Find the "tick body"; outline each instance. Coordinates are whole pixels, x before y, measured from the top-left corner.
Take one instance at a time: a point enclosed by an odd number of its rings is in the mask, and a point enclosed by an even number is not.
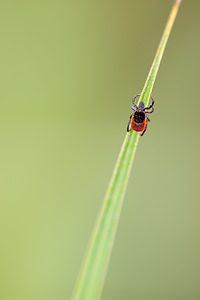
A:
[[[154,102],[154,100],[151,94],[150,96],[152,100],[152,104],[148,107],[144,108],[144,103],[142,102],[139,103],[139,106],[136,105],[135,101],[136,97],[140,96],[140,93],[133,98],[133,105],[131,108],[135,111],[133,112],[135,113],[131,114],[129,122],[127,128],[128,133],[130,130],[130,125],[133,130],[138,132],[142,132],[141,135],[142,137],[145,132],[147,128],[147,122],[150,121],[150,120],[147,115],[148,114],[153,112],[154,110],[154,106],[153,108]],[[151,111],[148,111],[149,110]]]

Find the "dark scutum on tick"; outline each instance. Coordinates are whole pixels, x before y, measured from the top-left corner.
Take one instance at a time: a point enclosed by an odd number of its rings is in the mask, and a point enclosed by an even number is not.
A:
[[[145,113],[143,112],[136,111],[134,114],[134,119],[136,123],[142,123],[144,121],[145,117]]]

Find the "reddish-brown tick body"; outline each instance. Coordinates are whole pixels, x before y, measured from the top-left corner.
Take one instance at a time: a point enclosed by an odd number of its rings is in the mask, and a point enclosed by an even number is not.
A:
[[[136,111],[137,112],[133,113],[130,120],[131,128],[136,131],[139,132],[143,131],[146,127],[147,123],[147,118],[145,113],[144,112],[140,112]]]
[[[138,132],[142,132],[141,135],[141,136],[145,133],[147,126],[147,122],[150,121],[150,120],[146,114],[148,113],[152,113],[154,110],[153,106],[154,104],[154,100],[151,94],[152,104],[148,107],[144,108],[144,103],[141,101],[139,104],[139,106],[136,105],[135,100],[136,97],[140,96],[140,93],[133,98],[133,106],[131,107],[134,111],[134,112],[130,117],[130,119],[127,128],[128,133],[130,130],[130,125],[133,130]],[[151,109],[151,111],[145,111],[148,110]]]

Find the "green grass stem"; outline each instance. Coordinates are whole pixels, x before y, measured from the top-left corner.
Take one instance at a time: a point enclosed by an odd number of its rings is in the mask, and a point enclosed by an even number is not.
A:
[[[117,227],[123,202],[125,192],[131,168],[139,139],[139,134],[136,132],[131,130],[126,136],[119,155],[102,207],[86,253],[77,283],[71,300],[90,300],[99,299],[100,297],[105,277]],[[166,44],[176,17],[181,0],[176,0],[174,3],[171,11],[163,34],[155,57],[144,87],[141,94],[139,101],[143,101],[146,107],[153,88],[154,83],[164,51]]]

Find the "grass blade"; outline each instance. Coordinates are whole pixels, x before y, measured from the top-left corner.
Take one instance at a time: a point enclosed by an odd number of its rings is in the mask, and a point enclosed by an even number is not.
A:
[[[163,34],[159,45],[153,62],[149,73],[143,89],[140,97],[140,101],[143,101],[145,106],[148,104],[148,101],[153,88],[153,87],[160,64],[169,36],[176,17],[179,7],[181,0],[175,0],[174,4],[171,11],[166,25]]]
[[[82,266],[75,290],[71,300],[90,300],[99,299],[104,281],[105,276],[117,227],[124,196],[131,168],[139,138],[139,134],[136,132],[131,130],[126,136],[119,155],[102,207],[90,242],[88,248],[85,259]],[[143,101],[146,107],[153,88],[154,83],[164,51],[166,44],[176,17],[181,0],[176,0],[171,11],[162,37],[155,57],[151,68],[144,87],[140,97],[140,101]]]

